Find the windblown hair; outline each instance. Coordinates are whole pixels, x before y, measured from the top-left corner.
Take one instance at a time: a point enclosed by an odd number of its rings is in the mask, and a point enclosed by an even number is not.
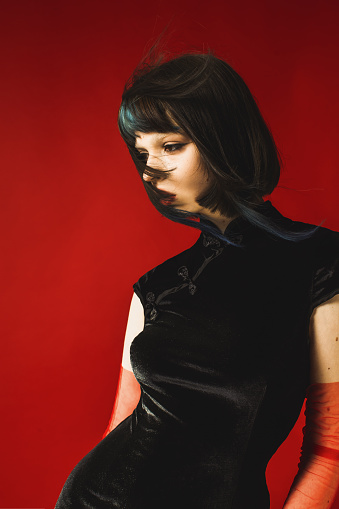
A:
[[[164,178],[172,169],[165,171],[149,167],[135,147],[136,132],[151,133],[183,132],[191,138],[199,151],[203,169],[209,176],[211,184],[207,191],[196,199],[199,205],[229,217],[241,216],[256,226],[275,236],[294,241],[310,237],[316,229],[288,231],[260,212],[260,203],[263,197],[272,193],[278,183],[280,175],[281,158],[269,129],[265,122],[251,93],[242,78],[225,62],[210,52],[204,53],[185,53],[168,60],[161,54],[156,61],[140,64],[125,85],[118,117],[118,126],[141,178],[145,172],[155,179]],[[165,196],[149,182],[142,180],[150,200],[160,213],[171,220],[194,227],[218,237],[223,241],[238,246],[227,234],[223,235],[215,225],[204,216],[162,204],[159,200]]]

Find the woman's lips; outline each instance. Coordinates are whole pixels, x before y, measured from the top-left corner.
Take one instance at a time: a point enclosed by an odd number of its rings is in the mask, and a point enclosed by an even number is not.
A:
[[[167,195],[167,196],[161,199],[160,202],[165,205],[169,205],[170,204],[175,200],[176,196],[177,195]]]

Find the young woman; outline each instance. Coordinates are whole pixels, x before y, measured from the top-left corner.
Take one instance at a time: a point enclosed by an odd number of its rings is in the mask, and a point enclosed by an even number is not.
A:
[[[134,284],[117,397],[111,421],[102,441],[80,461],[68,477],[56,505],[57,509],[73,507],[133,509],[268,509],[270,504],[265,475],[266,464],[293,428],[307,396],[306,424],[299,470],[284,505],[285,509],[318,509],[332,506],[339,480],[339,233],[326,228],[292,220],[284,216],[264,197],[272,193],[279,180],[280,160],[275,144],[251,94],[241,77],[224,61],[209,53],[184,55],[137,69],[124,91],[118,121],[119,127],[151,201],[160,213],[172,220],[201,230],[200,236],[193,246],[148,271]]]

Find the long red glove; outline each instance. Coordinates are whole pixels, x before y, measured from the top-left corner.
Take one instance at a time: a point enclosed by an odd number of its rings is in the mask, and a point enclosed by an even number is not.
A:
[[[115,427],[127,417],[132,414],[133,411],[137,405],[140,398],[141,391],[140,386],[135,377],[132,371],[127,370],[121,365],[115,400],[110,420],[107,428],[102,438],[105,438],[107,434],[111,432]]]
[[[307,390],[306,411],[305,409],[306,423],[303,429],[303,439],[302,450],[298,470],[285,503],[282,509],[317,509],[330,508],[335,498],[339,483],[339,381],[329,383],[318,383],[310,385]]]

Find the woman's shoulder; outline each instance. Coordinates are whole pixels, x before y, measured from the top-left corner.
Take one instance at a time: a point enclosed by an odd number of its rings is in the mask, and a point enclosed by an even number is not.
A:
[[[293,253],[299,252],[300,271],[306,270],[310,274],[311,310],[330,299],[335,295],[339,293],[339,232],[330,228],[323,226],[319,226],[308,223],[295,222],[296,228],[316,228],[312,235],[308,238],[294,244]]]
[[[296,235],[294,240],[291,244],[299,247],[303,249],[305,247],[306,249],[313,250],[313,255],[325,254],[332,251],[339,253],[339,231],[328,227],[307,222],[305,222],[293,219],[288,216],[283,214],[274,207],[271,207],[274,213],[272,216],[277,225],[286,231],[291,232]],[[289,245],[290,243],[290,239],[285,239]],[[312,256],[312,252],[310,252],[310,256]]]
[[[288,246],[309,247],[313,246],[315,248],[319,247],[320,250],[328,247],[338,245],[339,240],[339,232],[324,226],[297,220],[283,213],[279,210],[268,200],[263,204],[266,205],[262,208],[261,213],[268,218],[277,229],[274,233],[278,236],[273,240],[279,240]],[[255,234],[257,234],[259,230],[255,229]],[[279,231],[283,233],[283,235],[279,236]],[[274,229],[273,227],[272,234]]]
[[[318,256],[323,257],[321,256],[327,257],[328,255],[335,256],[339,257],[339,231],[323,226],[314,225],[309,223],[303,223],[297,222],[297,224],[305,227],[306,228],[315,229],[314,233],[307,239],[305,239],[305,244],[310,251],[310,256],[317,258]]]
[[[312,309],[325,302],[335,295],[339,293],[339,232],[326,228],[321,227],[317,233],[317,238],[314,243],[313,258],[313,273],[312,296]]]

